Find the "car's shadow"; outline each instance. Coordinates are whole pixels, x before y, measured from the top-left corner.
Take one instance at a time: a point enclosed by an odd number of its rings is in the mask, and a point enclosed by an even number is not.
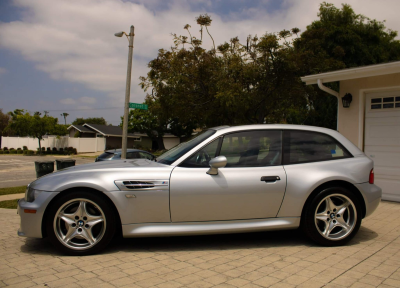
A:
[[[156,252],[193,251],[222,250],[230,250],[275,247],[293,247],[297,246],[310,247],[320,247],[305,237],[299,228],[298,230],[275,231],[251,233],[213,235],[170,237],[134,238],[126,238],[118,237],[112,241],[108,247],[101,254],[111,254],[123,252],[143,252],[147,251]],[[24,245],[21,246],[21,252],[32,254],[53,255],[62,256],[51,244],[47,239],[35,239],[27,238]],[[346,245],[356,245],[362,242],[368,241],[378,237],[377,233],[362,226],[356,236]]]

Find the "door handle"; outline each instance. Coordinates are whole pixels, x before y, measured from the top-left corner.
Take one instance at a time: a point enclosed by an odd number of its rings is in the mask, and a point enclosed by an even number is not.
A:
[[[263,181],[267,183],[271,182],[275,182],[281,179],[280,178],[279,176],[262,176],[261,179],[261,181]]]

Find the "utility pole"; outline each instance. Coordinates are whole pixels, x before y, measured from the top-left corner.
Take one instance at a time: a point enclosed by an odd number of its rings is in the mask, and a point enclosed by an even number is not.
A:
[[[130,28],[130,32],[128,36],[125,32],[114,33],[116,37],[121,37],[124,35],[126,35],[128,39],[129,43],[128,62],[127,70],[126,89],[125,97],[124,112],[123,127],[122,144],[121,159],[126,159],[127,145],[128,123],[129,111],[130,91],[131,81],[132,61],[133,49],[134,31],[134,27],[133,24]]]

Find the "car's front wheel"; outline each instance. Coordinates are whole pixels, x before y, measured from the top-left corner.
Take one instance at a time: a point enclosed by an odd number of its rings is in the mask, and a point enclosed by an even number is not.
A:
[[[115,234],[115,226],[116,222],[115,215],[104,197],[87,191],[73,191],[68,193],[63,194],[52,203],[48,214],[49,216],[46,223],[46,227],[49,239],[57,248],[70,255],[83,255],[94,254],[105,248]]]
[[[327,246],[338,246],[346,243],[353,238],[359,229],[362,221],[361,205],[357,197],[350,191],[342,187],[331,187],[321,191],[304,207],[304,211],[302,217],[302,228],[307,236],[319,244]]]

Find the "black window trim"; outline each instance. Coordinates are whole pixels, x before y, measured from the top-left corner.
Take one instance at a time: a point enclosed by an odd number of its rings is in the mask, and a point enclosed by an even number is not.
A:
[[[283,137],[282,142],[282,160],[281,165],[285,166],[290,165],[304,164],[309,163],[323,162],[330,161],[346,159],[352,158],[354,157],[342,143],[332,136],[328,134],[322,132],[310,130],[298,129],[283,129],[282,133]],[[291,131],[301,131],[310,132],[327,136],[334,140],[342,149],[350,155],[351,156],[335,157],[331,159],[320,160],[312,161],[305,161],[294,163],[285,163],[284,160],[285,151],[284,147],[285,141],[285,135]]]
[[[207,143],[193,153],[182,161],[177,167],[190,168],[208,168],[206,167],[189,167],[181,166],[185,161],[191,157],[196,153],[201,150],[206,146],[211,143],[217,139],[219,139],[219,143],[218,144],[215,158],[216,157],[220,156],[222,145],[223,140],[226,135],[235,134],[241,132],[265,131],[277,131],[281,132],[281,159],[280,164],[276,165],[263,166],[233,167],[223,167],[226,168],[231,168],[229,169],[238,168],[260,168],[283,166],[283,152],[283,135],[284,129],[273,129],[269,128],[271,129],[251,129],[232,131],[225,134],[223,134],[212,140]]]

